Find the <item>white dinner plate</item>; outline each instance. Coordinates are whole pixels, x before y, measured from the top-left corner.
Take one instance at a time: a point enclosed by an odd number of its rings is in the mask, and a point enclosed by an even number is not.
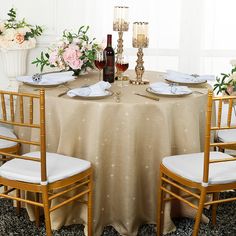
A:
[[[152,88],[148,87],[146,90],[147,92],[158,95],[169,96],[184,96],[192,94],[192,90],[189,89],[189,91],[179,92],[171,92],[171,88],[170,86],[170,90],[158,91],[153,90]]]
[[[99,95],[93,96],[87,96],[77,95],[71,98],[76,98],[90,100],[94,100],[103,99],[113,95],[113,92],[109,90],[106,90],[104,95],[97,96]]]

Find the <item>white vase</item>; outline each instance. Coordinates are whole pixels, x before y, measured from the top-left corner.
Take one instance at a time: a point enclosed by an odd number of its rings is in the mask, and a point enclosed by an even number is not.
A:
[[[5,73],[8,78],[9,82],[8,86],[9,90],[18,90],[18,84],[16,80],[17,75],[18,76],[21,76],[26,74],[27,66],[27,58],[29,49],[1,49],[1,54],[3,66],[3,69]]]

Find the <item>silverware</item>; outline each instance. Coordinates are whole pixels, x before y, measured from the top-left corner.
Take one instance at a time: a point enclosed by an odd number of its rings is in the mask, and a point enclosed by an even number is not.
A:
[[[159,101],[159,99],[160,98],[147,95],[138,93],[133,93],[136,95],[140,96],[151,99],[157,101]]]
[[[65,86],[63,87],[67,88],[67,90],[57,95],[59,97],[63,96],[63,95],[67,94],[68,90],[69,91],[73,89],[68,86],[64,84],[61,86]],[[91,85],[85,84],[80,87],[81,88],[89,87]]]
[[[69,89],[64,92],[57,95],[59,97],[63,96],[63,95],[67,94],[67,92],[71,89]]]
[[[118,103],[120,103],[120,99],[121,91],[116,91],[118,92],[114,92],[115,97],[115,101]]]

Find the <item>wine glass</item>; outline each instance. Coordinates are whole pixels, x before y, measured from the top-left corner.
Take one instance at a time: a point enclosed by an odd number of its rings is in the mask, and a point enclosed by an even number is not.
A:
[[[95,63],[95,65],[99,71],[99,81],[101,81],[101,74],[102,68],[103,70],[106,64],[106,57],[102,50],[98,50],[100,51],[96,51],[94,65]]]
[[[116,58],[116,63],[115,61],[117,72],[117,74],[118,80],[122,82],[121,85],[121,87],[123,87],[123,83],[124,79],[123,73],[128,69],[129,65],[129,61],[127,56],[123,54],[118,54]]]

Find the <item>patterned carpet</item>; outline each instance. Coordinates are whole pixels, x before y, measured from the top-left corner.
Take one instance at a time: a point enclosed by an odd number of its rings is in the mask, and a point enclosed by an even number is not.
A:
[[[0,236],[41,236],[45,235],[45,230],[43,220],[40,228],[35,227],[34,222],[30,222],[27,215],[26,211],[23,209],[21,212],[20,216],[17,215],[11,201],[9,200],[1,199],[0,201],[1,205],[0,210]],[[217,214],[217,226],[213,228],[210,224],[201,224],[200,232],[199,235],[204,236],[231,236],[236,235],[236,202],[222,204],[218,207]],[[192,219],[183,218],[179,219],[174,219],[175,224],[177,228],[176,232],[166,235],[167,236],[172,236],[176,235],[183,236],[190,236],[191,234],[194,222]],[[68,227],[64,227],[58,231],[54,231],[53,236],[83,236],[83,225],[73,225]],[[141,225],[137,236],[155,236],[156,232],[155,225]],[[119,235],[112,226],[107,226],[104,230],[102,236],[119,236]],[[230,192],[222,194],[223,198],[227,196],[236,196],[236,192]],[[209,217],[211,213],[210,210],[205,210],[205,214]]]

